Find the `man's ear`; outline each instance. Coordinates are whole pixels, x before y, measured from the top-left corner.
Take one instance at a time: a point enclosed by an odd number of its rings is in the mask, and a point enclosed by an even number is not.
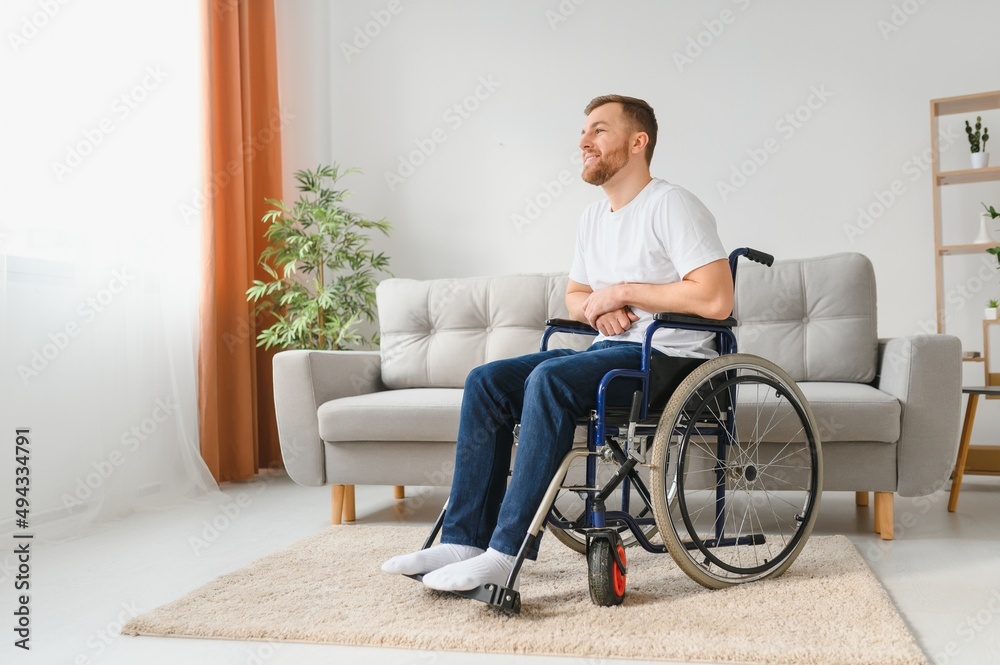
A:
[[[643,132],[634,133],[631,145],[631,152],[634,154],[643,153],[649,141],[648,133]]]

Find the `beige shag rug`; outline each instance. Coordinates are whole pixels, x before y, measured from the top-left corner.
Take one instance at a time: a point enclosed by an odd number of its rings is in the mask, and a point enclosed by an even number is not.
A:
[[[841,536],[811,538],[794,565],[780,578],[714,592],[697,585],[678,569],[670,557],[630,548],[627,594],[623,606],[603,609],[590,603],[585,558],[546,536],[538,562],[526,564],[521,576],[522,614],[503,615],[480,602],[430,590],[410,578],[382,573],[378,566],[388,557],[420,548],[428,529],[412,527],[344,525],[328,529],[214,581],[176,601],[134,618],[123,629],[123,634],[305,642],[437,650],[734,663],[872,665],[928,663],[886,593],[850,541]]]

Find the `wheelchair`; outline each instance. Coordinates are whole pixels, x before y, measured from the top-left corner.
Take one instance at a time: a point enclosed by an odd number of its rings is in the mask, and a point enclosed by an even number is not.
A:
[[[782,575],[803,549],[817,517],[822,485],[822,455],[818,427],[807,400],[787,373],[765,358],[736,352],[735,319],[713,320],[695,316],[659,312],[645,332],[643,360],[640,370],[618,369],[608,372],[598,384],[596,407],[580,425],[587,426],[587,447],[574,447],[563,459],[534,516],[505,586],[490,584],[456,594],[483,601],[500,610],[517,614],[522,606],[515,583],[525,560],[546,527],[560,542],[587,556],[590,597],[596,605],[611,606],[623,603],[628,572],[627,547],[639,546],[652,553],[669,553],[686,575],[707,588],[717,589]],[[683,359],[684,366],[665,380],[656,370],[679,360],[652,353],[652,333],[664,327],[715,333],[719,356],[710,360]],[[627,379],[638,385],[630,408],[615,408],[606,403],[609,383]],[[540,345],[544,352],[553,333],[599,334],[587,324],[563,319],[549,320]],[[740,257],[771,267],[773,256],[750,248],[739,248],[728,256],[734,282]],[[444,522],[446,503],[423,547],[431,547]]]

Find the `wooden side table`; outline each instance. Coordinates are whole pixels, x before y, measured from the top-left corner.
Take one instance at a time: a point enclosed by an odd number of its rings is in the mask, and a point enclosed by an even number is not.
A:
[[[953,513],[956,509],[963,476],[966,471],[966,464],[968,456],[972,429],[980,395],[995,396],[1000,397],[1000,386],[983,386],[981,387],[963,387],[963,392],[969,396],[963,424],[957,458],[952,480],[952,485],[948,505],[948,511]],[[977,471],[969,471],[970,475],[975,475]]]

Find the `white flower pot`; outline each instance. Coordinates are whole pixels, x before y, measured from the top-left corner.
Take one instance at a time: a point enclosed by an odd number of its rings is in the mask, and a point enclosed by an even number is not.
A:
[[[985,308],[984,313],[984,319],[989,320],[993,320],[997,319],[997,308]]]
[[[973,153],[970,153],[972,168],[984,168],[988,166],[989,160],[989,153],[981,152],[977,152]]]
[[[978,235],[974,242],[977,244],[994,244],[995,242],[991,236],[989,230],[989,221],[992,219],[989,213],[984,212],[980,214],[980,223]]]

